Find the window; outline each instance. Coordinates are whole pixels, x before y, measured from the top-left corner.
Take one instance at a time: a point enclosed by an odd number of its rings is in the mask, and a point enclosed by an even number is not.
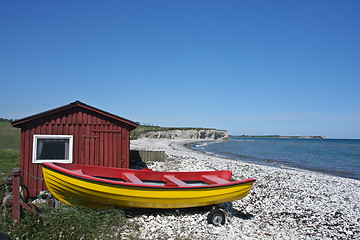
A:
[[[72,163],[73,135],[34,135],[33,152],[33,163],[52,162]]]

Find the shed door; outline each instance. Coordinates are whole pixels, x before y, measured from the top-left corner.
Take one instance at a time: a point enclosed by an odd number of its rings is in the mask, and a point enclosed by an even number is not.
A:
[[[90,163],[91,165],[109,167],[125,167],[124,160],[123,152],[122,135],[122,129],[99,129],[91,129],[91,134],[85,144],[86,146],[87,144],[90,151],[89,155]]]

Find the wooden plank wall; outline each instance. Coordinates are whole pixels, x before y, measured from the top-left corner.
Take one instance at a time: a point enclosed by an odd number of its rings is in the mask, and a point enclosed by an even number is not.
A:
[[[136,161],[148,162],[149,161],[160,161],[164,162],[166,158],[165,153],[165,151],[151,151],[135,150],[131,150],[130,153],[130,159]]]
[[[76,109],[72,109],[59,113],[55,116],[51,115],[46,117],[40,118],[30,125],[22,129],[21,156],[21,175],[30,192],[30,196],[37,196],[41,190],[47,190],[43,180],[41,164],[32,164],[33,144],[33,138],[34,134],[49,135],[73,135],[73,164],[81,164],[99,166],[129,168],[130,132],[122,122],[113,122],[100,114],[94,113],[80,107],[80,111],[76,111]]]

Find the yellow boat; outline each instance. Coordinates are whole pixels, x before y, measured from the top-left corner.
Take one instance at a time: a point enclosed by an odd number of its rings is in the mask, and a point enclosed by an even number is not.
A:
[[[169,172],[153,171],[149,169],[139,170],[102,167],[73,164],[57,163],[42,163],[44,179],[47,187],[51,194],[59,200],[70,205],[80,205],[96,209],[101,208],[117,207],[122,208],[146,208],[169,209],[195,207],[219,204],[244,198],[249,192],[255,180],[256,179],[250,178],[243,180],[236,180],[231,177],[232,171],[177,172]]]

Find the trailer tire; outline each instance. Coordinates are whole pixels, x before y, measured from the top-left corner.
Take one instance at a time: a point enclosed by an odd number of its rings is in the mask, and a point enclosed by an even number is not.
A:
[[[208,214],[207,219],[209,224],[212,224],[216,226],[224,225],[225,223],[225,215],[223,211],[217,208],[213,210]]]

